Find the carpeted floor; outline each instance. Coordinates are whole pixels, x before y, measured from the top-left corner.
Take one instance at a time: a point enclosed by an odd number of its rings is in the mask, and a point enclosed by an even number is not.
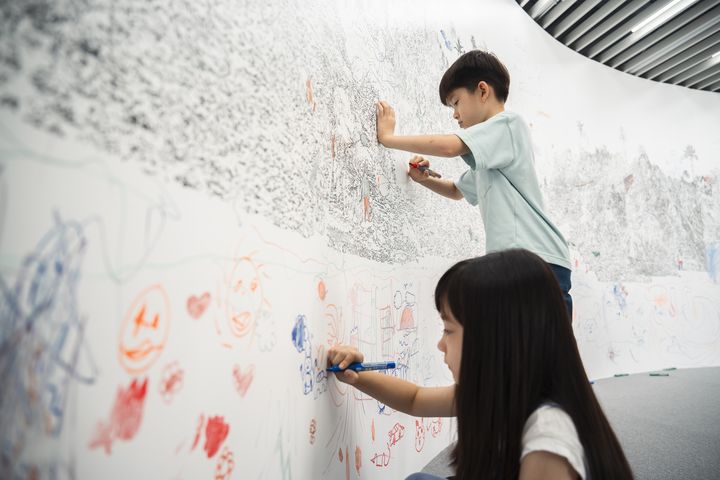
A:
[[[623,447],[637,480],[720,480],[720,367],[668,371],[669,376],[651,376],[645,373],[599,380],[594,383],[595,392]],[[422,471],[443,476],[452,475],[452,470],[448,466],[449,447],[432,460]]]

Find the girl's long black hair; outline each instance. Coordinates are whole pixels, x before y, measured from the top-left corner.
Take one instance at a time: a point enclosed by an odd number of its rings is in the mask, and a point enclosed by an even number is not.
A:
[[[519,475],[522,431],[528,416],[541,404],[548,401],[556,402],[573,420],[585,453],[587,474],[592,479],[632,480],[632,472],[623,451],[592,390],[581,360],[560,288],[549,266],[537,255],[523,249],[512,249],[458,262],[442,276],[436,287],[435,300],[438,311],[446,307],[463,326],[462,358],[456,391],[456,407],[458,423],[458,440],[453,455],[458,479],[516,479]]]

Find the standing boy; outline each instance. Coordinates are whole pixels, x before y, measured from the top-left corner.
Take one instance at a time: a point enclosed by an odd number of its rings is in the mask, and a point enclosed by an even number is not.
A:
[[[508,96],[510,79],[507,69],[494,54],[475,49],[459,57],[444,74],[439,85],[440,102],[454,110],[453,116],[462,130],[456,134],[403,136],[395,135],[395,115],[393,110],[384,100],[377,104],[377,135],[379,143],[388,148],[403,150],[413,153],[443,157],[461,156],[470,168],[454,181],[429,176],[429,162],[421,157],[414,157],[409,161],[421,168],[411,168],[408,173],[413,180],[436,193],[455,200],[466,199],[470,204],[479,206],[485,230],[487,252],[515,248],[524,248],[537,254],[550,265],[563,292],[570,319],[572,318],[571,275],[568,247],[562,234],[549,219],[545,213],[536,173],[529,128],[519,115],[505,110],[504,105]]]

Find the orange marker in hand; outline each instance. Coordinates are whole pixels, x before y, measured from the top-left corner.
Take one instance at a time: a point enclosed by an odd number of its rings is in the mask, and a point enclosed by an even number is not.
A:
[[[423,172],[427,171],[430,176],[437,178],[441,178],[441,174],[438,173],[432,170],[427,166],[421,166],[416,162],[409,162],[409,164],[412,168],[416,168]]]

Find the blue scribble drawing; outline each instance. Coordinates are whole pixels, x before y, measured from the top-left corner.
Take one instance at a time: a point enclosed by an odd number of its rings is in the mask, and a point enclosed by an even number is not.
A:
[[[81,224],[74,222],[64,222],[56,214],[54,227],[41,239],[32,254],[26,255],[12,287],[4,275],[0,273],[0,374],[3,380],[3,392],[0,398],[0,478],[26,478],[29,471],[39,472],[39,466],[28,464],[20,460],[22,451],[45,439],[58,439],[62,434],[68,409],[68,395],[73,382],[93,384],[98,373],[84,335],[86,319],[81,316],[77,303],[77,290],[86,241]],[[65,464],[73,458],[63,458],[59,452],[56,457],[43,465],[54,479],[60,470],[73,471],[73,466]]]
[[[627,299],[628,293],[626,289],[623,285],[619,283],[615,283],[613,286],[613,295],[621,311],[624,310],[627,305]]]
[[[706,266],[708,274],[714,283],[718,283],[718,272],[720,269],[720,243],[716,243],[707,246],[706,253]]]
[[[299,368],[303,387],[303,394],[308,395],[313,391],[315,399],[327,390],[327,374],[317,354],[313,359],[313,351],[311,341],[311,335],[306,325],[306,316],[301,314],[296,317],[295,324],[292,330],[291,337],[293,344],[298,352],[304,353],[303,360]]]
[[[294,345],[298,352],[303,352],[305,349],[305,344],[307,336],[305,322],[306,317],[303,315],[298,315],[296,318],[295,324],[292,331],[292,340]]]
[[[303,360],[299,368],[301,378],[303,385],[303,393],[307,395],[312,392],[314,385],[314,366],[312,356],[312,351],[310,339],[310,335],[305,324],[306,319],[305,315],[298,315],[292,331],[292,340],[297,351],[304,354]]]
[[[447,49],[451,51],[453,50],[452,42],[449,40],[444,30],[440,30],[440,32],[443,38],[444,44]]]

